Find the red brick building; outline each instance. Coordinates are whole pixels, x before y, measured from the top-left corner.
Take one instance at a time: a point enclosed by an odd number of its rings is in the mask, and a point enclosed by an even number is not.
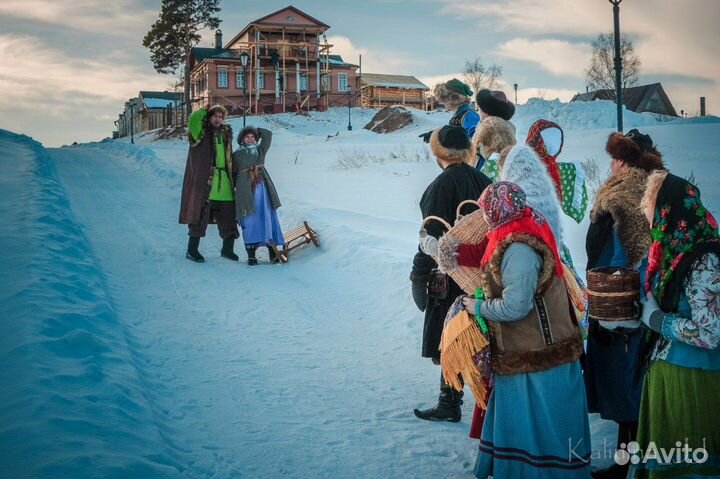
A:
[[[345,106],[351,98],[356,105],[358,78],[358,66],[345,62],[340,56],[331,54],[332,45],[328,44],[325,34],[329,26],[294,7],[290,6],[251,22],[223,47],[222,42],[222,33],[218,30],[214,48],[193,48],[191,62],[191,97],[194,109],[210,104],[223,104],[231,114],[242,114],[243,108],[247,108],[248,113],[266,113],[316,109],[323,110],[331,106]],[[247,66],[243,71],[241,57],[245,52],[248,56]]]

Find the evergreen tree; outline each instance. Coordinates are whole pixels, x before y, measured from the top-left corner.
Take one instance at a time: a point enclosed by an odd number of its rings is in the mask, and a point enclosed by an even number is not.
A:
[[[143,40],[143,46],[149,49],[151,53],[151,59],[157,72],[163,74],[177,73],[180,68],[184,67],[183,83],[187,114],[191,114],[190,91],[190,56],[192,48],[198,44],[201,38],[200,31],[204,29],[217,29],[222,21],[216,15],[220,10],[219,4],[221,0],[162,0],[161,9],[158,20],[153,24]]]

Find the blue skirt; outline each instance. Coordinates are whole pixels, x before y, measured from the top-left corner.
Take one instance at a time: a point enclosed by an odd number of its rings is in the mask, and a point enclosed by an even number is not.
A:
[[[268,245],[271,241],[281,246],[285,243],[284,238],[276,210],[272,208],[269,196],[265,187],[264,181],[260,181],[255,187],[253,193],[254,207],[254,212],[241,218],[240,223],[242,230],[244,243],[247,245],[254,244],[260,246]]]
[[[591,444],[585,392],[579,360],[541,372],[496,376],[483,427],[480,448],[475,467],[475,476],[482,479],[492,476],[496,479],[548,479],[590,479]]]

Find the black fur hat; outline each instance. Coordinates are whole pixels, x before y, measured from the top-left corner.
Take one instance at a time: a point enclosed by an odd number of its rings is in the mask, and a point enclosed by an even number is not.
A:
[[[513,103],[507,100],[507,98],[502,91],[493,91],[486,89],[481,89],[476,96],[476,101],[480,109],[487,114],[491,116],[496,116],[508,121],[511,119],[515,111],[515,107]]]

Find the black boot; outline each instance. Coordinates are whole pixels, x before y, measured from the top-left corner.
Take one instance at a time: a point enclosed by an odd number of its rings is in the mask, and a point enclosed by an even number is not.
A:
[[[457,391],[442,381],[438,402],[434,407],[423,410],[414,409],[414,414],[421,419],[431,421],[436,421],[459,422],[461,419],[461,410],[463,391]]]
[[[192,261],[197,262],[204,262],[204,257],[200,254],[198,250],[200,239],[199,237],[190,237],[188,242],[188,246],[186,254],[186,258]]]
[[[248,265],[257,265],[258,263],[255,253],[256,253],[256,247],[253,243],[252,245],[247,245],[245,246],[248,258],[247,263],[248,261]]]
[[[239,257],[233,252],[234,246],[235,238],[231,237],[223,240],[223,245],[221,251],[221,256],[225,258],[229,259],[233,261],[238,261]]]

